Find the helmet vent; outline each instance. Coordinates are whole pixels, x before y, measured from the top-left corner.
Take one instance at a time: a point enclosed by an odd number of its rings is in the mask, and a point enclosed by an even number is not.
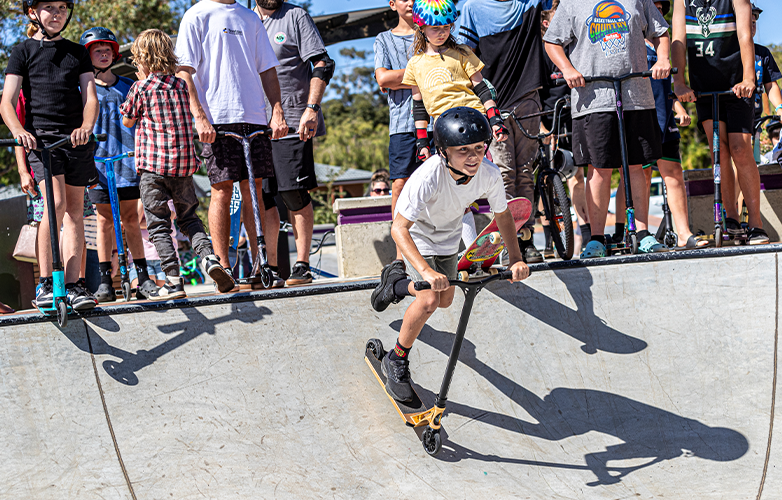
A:
[[[459,129],[459,133],[464,133],[466,131],[464,127],[460,127]]]

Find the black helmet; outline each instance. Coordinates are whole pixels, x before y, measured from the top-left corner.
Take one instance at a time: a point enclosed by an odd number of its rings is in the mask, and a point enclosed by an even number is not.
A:
[[[483,113],[468,107],[455,107],[441,114],[435,123],[434,130],[434,139],[435,147],[443,154],[446,148],[472,144],[480,142],[489,142],[492,137],[492,129]]]
[[[774,118],[769,120],[765,127],[768,134],[770,134],[775,131],[782,129],[782,122],[780,122],[779,118]]]
[[[114,62],[118,61],[121,57],[119,50],[119,45],[115,35],[111,30],[103,27],[95,27],[87,30],[81,35],[79,43],[88,49],[93,44],[99,42],[107,43],[111,45],[114,53]]]
[[[662,5],[662,11],[663,15],[667,15],[667,14],[670,10],[671,2],[668,0],[655,0],[654,4],[655,3],[660,2]]]
[[[72,17],[75,1],[71,0],[64,0],[69,11],[68,16],[62,28],[59,32],[52,34],[47,32],[39,21],[30,19],[30,22],[38,28],[43,34],[45,39],[51,39],[55,38],[66,29]],[[43,0],[22,0],[22,10],[24,15],[29,17],[29,10],[42,1]],[[44,42],[42,38],[41,43]]]

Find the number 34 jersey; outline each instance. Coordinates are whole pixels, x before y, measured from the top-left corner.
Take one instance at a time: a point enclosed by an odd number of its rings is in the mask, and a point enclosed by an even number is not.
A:
[[[726,91],[742,81],[743,69],[737,32],[736,18],[731,0],[675,0],[685,3],[687,44],[690,85],[696,91]]]

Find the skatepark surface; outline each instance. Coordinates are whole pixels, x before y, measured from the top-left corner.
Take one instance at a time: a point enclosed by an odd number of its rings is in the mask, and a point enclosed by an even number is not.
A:
[[[375,280],[229,295],[151,306],[114,306],[71,321],[65,329],[31,315],[0,320],[0,499],[187,499],[308,498],[461,499],[488,498],[551,499],[782,499],[782,448],[777,387],[780,245],[733,251],[679,252],[661,257],[611,258],[593,266],[577,262],[535,266],[533,275],[522,284],[492,283],[478,295],[452,384],[443,425],[443,450],[436,458],[425,454],[415,429],[405,426],[363,360],[366,339],[376,337],[393,346],[408,299],[377,314],[368,303]],[[434,314],[411,352],[412,375],[424,402],[431,405],[439,388],[462,303],[459,292],[453,307]]]

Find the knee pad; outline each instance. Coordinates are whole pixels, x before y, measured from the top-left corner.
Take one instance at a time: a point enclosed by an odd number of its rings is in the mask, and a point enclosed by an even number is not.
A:
[[[289,211],[297,212],[310,204],[312,200],[309,192],[305,189],[297,189],[299,190],[286,191],[282,191],[279,193]]]
[[[277,207],[276,206],[275,195],[264,191],[262,194],[263,205],[265,210],[269,210]]]

